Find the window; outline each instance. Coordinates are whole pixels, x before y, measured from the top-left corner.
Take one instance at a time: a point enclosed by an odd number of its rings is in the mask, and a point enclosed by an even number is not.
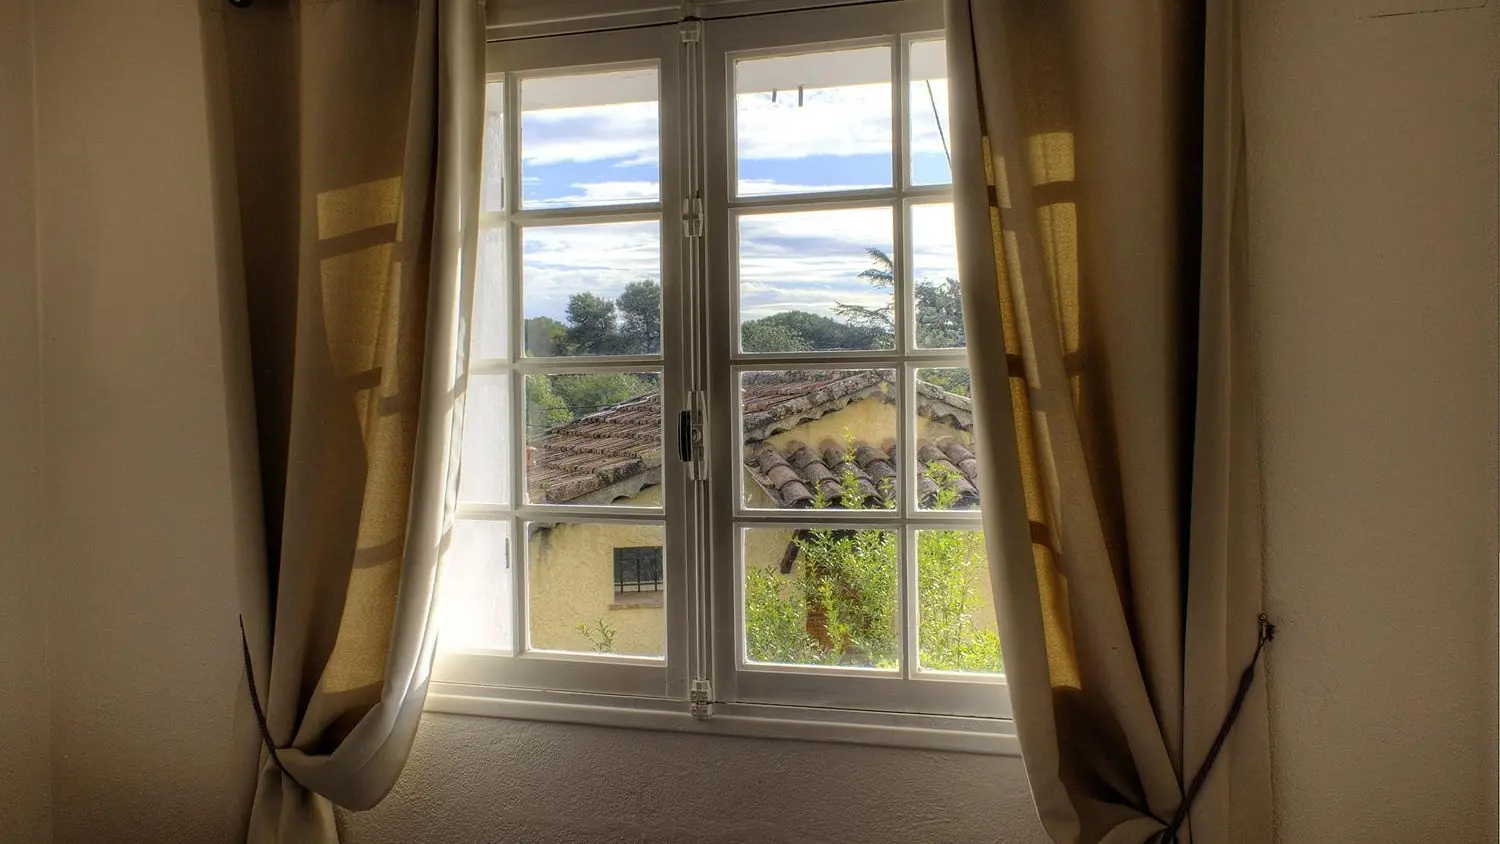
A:
[[[635,593],[660,591],[663,583],[662,550],[659,546],[642,546],[640,547],[618,547],[614,549],[614,571],[615,593],[622,595]]]
[[[985,553],[949,180],[944,46],[937,4],[899,2],[500,42],[490,49],[478,265],[473,282],[466,421],[456,519],[444,568],[442,641],[433,696],[445,708],[709,730],[976,748],[1013,747]]]

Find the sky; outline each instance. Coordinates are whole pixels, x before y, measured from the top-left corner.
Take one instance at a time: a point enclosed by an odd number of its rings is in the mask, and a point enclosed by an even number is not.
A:
[[[810,65],[805,55],[740,62],[740,92],[735,97],[739,196],[783,195],[890,185],[892,164],[890,83],[852,69],[840,79],[841,67],[854,67],[854,52],[873,52],[889,67],[888,47],[850,51]],[[659,201],[658,103],[641,99],[656,89],[655,70],[638,69],[522,82],[521,169],[522,208],[554,208]],[[857,276],[872,265],[866,249],[892,250],[894,220],[889,207],[745,214],[737,223],[740,313],[743,320],[795,309],[831,316],[837,303],[883,306],[891,297]],[[631,280],[660,277],[661,236],[658,221],[526,227],[521,240],[524,315],[565,319],[568,297],[583,290],[612,298]],[[944,144],[934,106],[946,125],[946,79],[931,79],[910,85],[912,183],[941,185],[949,180]],[[951,209],[946,205],[914,206],[911,234],[915,277],[956,276]],[[498,156],[487,156],[483,208],[497,210]],[[482,274],[499,270],[498,249],[481,256]],[[753,79],[787,80],[787,89],[757,90]],[[675,224],[674,203],[667,202],[668,219]],[[809,79],[800,93],[792,80]]]

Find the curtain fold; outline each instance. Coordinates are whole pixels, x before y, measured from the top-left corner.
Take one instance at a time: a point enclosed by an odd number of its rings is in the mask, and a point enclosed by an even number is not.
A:
[[[1237,14],[1234,0],[1091,4],[1045,0],[947,0],[956,227],[985,483],[986,525],[1009,688],[1022,750],[1040,817],[1054,841],[1121,844],[1159,840],[1217,732],[1256,644],[1262,600],[1260,516],[1252,342],[1246,323],[1244,132],[1239,90]],[[1270,841],[1269,741],[1263,685],[1257,685],[1177,840],[1197,843]]]
[[[275,757],[258,746],[244,837],[254,844],[337,841],[333,805],[359,810],[376,805],[394,785],[412,746],[425,695],[435,639],[434,607],[438,556],[448,534],[462,406],[461,278],[473,268],[483,89],[484,8],[482,0],[260,0],[244,10],[205,2],[203,20],[215,125],[227,309],[226,335],[231,343],[229,372],[244,395],[231,397],[232,429],[242,431],[237,467],[260,518],[247,522],[250,552],[239,573],[242,616],[254,680]]]

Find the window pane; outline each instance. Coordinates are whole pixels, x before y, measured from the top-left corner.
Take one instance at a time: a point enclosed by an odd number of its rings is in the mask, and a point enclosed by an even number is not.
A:
[[[467,649],[511,650],[513,638],[509,532],[509,521],[459,520],[454,525],[442,572],[441,601],[441,642],[444,650]]]
[[[965,344],[961,289],[958,280],[955,228],[952,203],[916,204],[910,207],[913,291],[917,346],[924,348],[962,348]]]
[[[745,372],[741,376],[741,403],[743,410],[743,497],[746,508],[784,508],[893,509],[897,495],[897,394],[894,370],[878,369],[846,370],[781,370]]]
[[[616,589],[615,556],[621,549],[662,548],[664,533],[661,525],[606,522],[551,523],[531,523],[527,525],[530,645],[531,649],[642,656],[660,656],[664,653],[665,617],[661,590],[621,595]]]
[[[803,665],[855,666],[894,669],[899,667],[900,642],[897,615],[899,581],[897,533],[873,529],[834,529],[747,528],[742,531],[746,662]]]
[[[527,209],[657,202],[660,196],[658,72],[654,67],[584,74],[528,78],[521,81],[521,153],[522,207]]]
[[[914,185],[936,185],[952,182],[949,149],[949,105],[946,72],[945,40],[915,41],[910,45],[908,106],[909,110],[910,183]]]
[[[661,353],[661,235],[658,221],[530,227],[522,231],[522,259],[525,354],[530,357],[589,355],[654,354]]]
[[[504,83],[498,81],[487,83],[485,93],[485,113],[482,146],[482,169],[480,199],[481,212],[499,212],[504,210],[504,178],[505,162],[504,153],[505,137],[503,116],[504,112]]]
[[[508,336],[506,266],[504,245],[505,231],[500,228],[481,229],[478,240],[477,267],[472,308],[470,354],[476,358],[509,359]]]
[[[735,138],[738,166],[737,196],[756,196],[844,190],[890,186],[892,173],[891,48],[880,46],[736,61],[734,77],[736,114]]]
[[[661,478],[663,437],[659,373],[644,371],[613,371],[581,374],[534,374],[525,376],[526,447],[526,478],[528,499],[531,503],[600,505],[605,504],[658,507],[662,504]]]
[[[923,509],[950,510],[974,510],[980,506],[979,467],[974,452],[973,417],[969,368],[923,368],[917,371],[915,415],[916,453],[914,461],[918,506]]]
[[[510,433],[513,429],[510,413],[509,377],[502,375],[470,375],[466,399],[459,493],[460,503],[479,503],[503,506],[510,504],[509,450]]]
[[[747,352],[779,352],[817,350],[869,350],[894,348],[894,263],[892,259],[892,214],[889,207],[748,214],[738,218],[738,278],[742,349]]]
[[[993,596],[982,530],[929,530],[917,532],[919,655],[921,667],[927,670],[999,673],[1003,671]]]

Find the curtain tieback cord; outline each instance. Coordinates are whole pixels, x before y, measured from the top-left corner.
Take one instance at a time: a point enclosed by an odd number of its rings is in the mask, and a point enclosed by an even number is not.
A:
[[[277,747],[271,736],[264,710],[258,692],[253,670],[251,653],[249,648],[242,615],[239,619],[246,682],[248,686],[252,707],[256,718],[263,743],[272,761],[284,775],[296,782],[296,778],[290,774],[279,759]]]
[[[1265,613],[1258,616],[1259,631],[1257,645],[1247,666],[1242,673],[1237,690],[1215,739],[1185,793],[1183,799],[1171,820],[1158,838],[1159,844],[1177,844],[1179,830],[1187,818],[1193,804],[1222,749],[1251,689],[1263,649],[1273,639],[1276,629]]]

